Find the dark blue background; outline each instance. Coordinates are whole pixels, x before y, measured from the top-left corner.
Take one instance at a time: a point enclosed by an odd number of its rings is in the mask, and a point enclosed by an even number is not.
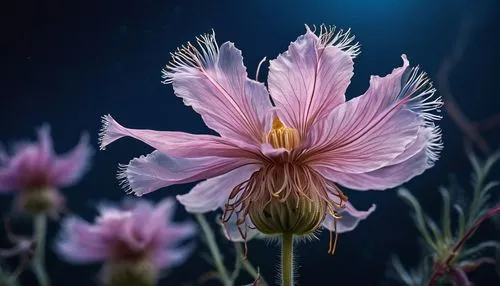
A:
[[[9,1],[0,5],[1,72],[0,83],[0,142],[7,142],[33,136],[35,127],[44,122],[51,123],[56,150],[62,152],[73,146],[82,130],[88,130],[96,147],[101,115],[109,113],[126,126],[162,130],[180,130],[195,133],[210,132],[199,116],[173,95],[172,87],[160,84],[160,70],[170,59],[169,52],[199,34],[215,29],[219,42],[232,41],[242,50],[249,73],[253,75],[261,57],[274,58],[304,31],[304,24],[333,24],[343,28],[350,27],[362,45],[362,52],[355,62],[355,74],[347,93],[348,98],[361,94],[368,86],[370,74],[385,74],[401,64],[400,55],[406,52],[412,64],[418,64],[434,78],[442,59],[450,52],[463,17],[470,14],[478,21],[463,59],[451,75],[454,95],[464,112],[472,119],[481,119],[499,111],[498,68],[500,62],[498,37],[500,33],[498,1],[397,1],[328,1],[205,1],[201,0],[141,1],[75,1]],[[356,207],[364,209],[376,202],[378,210],[355,231],[341,236],[335,257],[327,255],[328,233],[321,233],[321,240],[298,246],[297,252],[301,285],[378,285],[383,281],[386,265],[391,253],[399,253],[405,262],[414,263],[418,255],[417,232],[408,215],[408,207],[397,198],[395,191],[357,193],[347,191]],[[70,210],[91,220],[94,213],[92,207],[100,199],[118,200],[124,196],[115,179],[117,163],[124,163],[136,156],[149,153],[151,148],[129,139],[117,142],[104,151],[97,152],[93,162],[93,168],[80,184],[65,191]],[[440,206],[437,186],[446,183],[449,173],[457,173],[464,184],[468,182],[470,167],[463,151],[463,135],[446,114],[441,124],[444,132],[445,149],[437,166],[407,185],[431,212],[437,214]],[[98,266],[81,267],[65,264],[49,254],[48,269],[56,285],[93,285]],[[212,268],[199,257],[203,249],[199,248],[185,265],[174,269],[162,285],[189,285]],[[262,271],[267,280],[273,280],[279,253],[277,245],[257,242],[250,244],[250,258]],[[481,285],[498,285],[492,269],[487,267],[471,277]],[[146,196],[155,199],[188,191],[192,184],[171,187]],[[477,238],[492,238],[494,229],[490,224],[478,233]],[[498,146],[498,130],[488,137],[493,146]],[[25,275],[23,285],[31,285],[30,275]],[[54,222],[50,227],[52,236],[59,227]],[[179,210],[179,217],[185,217],[184,210]],[[222,246],[230,249],[231,245],[226,242]],[[2,212],[8,208],[4,202]]]

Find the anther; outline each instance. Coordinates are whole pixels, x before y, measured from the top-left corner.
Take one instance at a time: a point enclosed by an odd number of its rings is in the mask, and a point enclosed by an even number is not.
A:
[[[290,151],[298,146],[300,140],[298,130],[293,128],[287,127],[281,122],[279,118],[275,115],[273,119],[272,129],[269,132],[267,138],[267,142],[275,148],[284,148]]]

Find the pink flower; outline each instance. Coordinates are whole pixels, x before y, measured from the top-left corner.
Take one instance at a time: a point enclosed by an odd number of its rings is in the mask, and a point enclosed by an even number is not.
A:
[[[93,225],[75,216],[66,218],[62,225],[62,232],[56,244],[56,251],[66,260],[73,263],[82,263],[105,262],[104,275],[103,279],[111,285],[110,280],[126,277],[140,281],[157,279],[160,271],[182,263],[192,251],[192,247],[179,245],[184,241],[194,235],[196,231],[194,224],[188,222],[175,224],[172,220],[175,213],[175,201],[171,199],[166,199],[155,205],[145,200],[130,201],[122,207],[103,205],[99,206],[99,214]],[[139,277],[132,278],[125,273],[136,273]],[[144,285],[137,283],[130,283],[129,285]]]
[[[61,207],[64,200],[63,196],[58,191],[59,188],[71,186],[79,180],[87,169],[93,152],[92,148],[89,144],[89,139],[88,134],[83,134],[77,146],[72,150],[65,154],[59,156],[54,153],[52,139],[50,136],[50,128],[47,124],[38,129],[38,142],[33,143],[29,142],[22,142],[17,144],[15,150],[11,156],[0,149],[0,193],[6,193],[16,191],[20,192],[17,199],[20,208],[36,213],[39,212],[48,212],[55,215]]]
[[[172,131],[157,131],[125,128],[108,115],[104,117],[104,126],[100,137],[101,149],[121,137],[129,136],[145,142],[157,150],[150,154],[131,160],[129,164],[121,167],[119,177],[131,192],[141,195],[172,185],[202,180],[191,192],[177,197],[189,212],[202,213],[224,207],[226,222],[235,214],[240,233],[244,234],[255,227],[263,233],[292,232],[296,234],[307,234],[322,226],[339,232],[351,230],[374,210],[375,206],[366,211],[358,211],[348,201],[336,184],[358,190],[380,190],[395,187],[422,173],[433,165],[441,148],[441,134],[432,121],[439,119],[433,112],[442,105],[441,99],[433,97],[434,91],[430,82],[418,68],[410,68],[407,58],[403,55],[403,65],[384,77],[372,76],[366,93],[346,102],[344,95],[353,74],[353,60],[360,50],[347,31],[336,33],[323,25],[318,36],[306,26],[306,33],[290,44],[288,50],[270,63],[268,86],[248,78],[241,53],[230,41],[218,46],[214,34],[201,36],[198,40],[198,48],[191,44],[179,48],[164,71],[164,83],[171,83],[177,96],[201,115],[207,126],[221,136],[197,135]]]

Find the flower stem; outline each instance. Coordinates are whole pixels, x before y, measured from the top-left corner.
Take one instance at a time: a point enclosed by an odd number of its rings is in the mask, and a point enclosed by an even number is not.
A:
[[[456,257],[458,253],[464,244],[474,233],[484,221],[491,217],[498,212],[500,212],[500,205],[492,209],[482,217],[475,222],[459,240],[454,246],[451,250],[446,260],[440,264],[435,269],[429,281],[428,286],[432,286],[436,285],[442,276],[446,274],[452,262]]]
[[[254,279],[258,279],[259,278],[260,285],[268,285],[264,278],[259,274],[259,270],[255,268],[252,264],[248,259],[243,257],[241,243],[237,242],[234,243],[236,250],[236,254],[242,266],[248,274],[250,274]]]
[[[46,236],[47,218],[45,214],[36,214],[34,221],[34,233],[36,244],[35,252],[34,256],[32,260],[32,268],[40,286],[49,286],[50,284],[48,276],[45,269],[44,263],[45,257],[44,259],[45,242]]]
[[[0,285],[11,286],[16,286],[18,285],[17,280],[17,276],[14,275],[2,269],[0,265]]]
[[[281,260],[281,272],[282,286],[292,286],[294,282],[293,281],[293,233],[283,233],[282,236]]]
[[[221,253],[216,243],[214,234],[208,223],[205,218],[202,214],[195,214],[196,220],[197,218],[198,223],[201,227],[203,232],[209,249],[213,259],[221,281],[225,286],[232,286],[233,282],[230,278],[226,269],[224,265]]]

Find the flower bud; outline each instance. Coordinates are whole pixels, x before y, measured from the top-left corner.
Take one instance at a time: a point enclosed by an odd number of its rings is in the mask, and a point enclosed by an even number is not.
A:
[[[62,197],[56,189],[50,188],[29,189],[23,190],[19,193],[18,202],[20,209],[21,209],[33,214],[47,213],[51,213],[59,207],[62,201]]]
[[[149,259],[132,260],[127,259],[125,260],[109,261],[105,266],[105,284],[108,286],[151,286],[156,285],[158,277],[158,270]]]
[[[283,202],[276,198],[272,198],[270,202],[261,209],[256,207],[250,206],[250,216],[256,228],[263,233],[268,234],[292,233],[296,235],[305,235],[313,233],[319,228],[324,219],[326,212],[326,203],[320,200],[316,197],[311,198],[291,196]]]

